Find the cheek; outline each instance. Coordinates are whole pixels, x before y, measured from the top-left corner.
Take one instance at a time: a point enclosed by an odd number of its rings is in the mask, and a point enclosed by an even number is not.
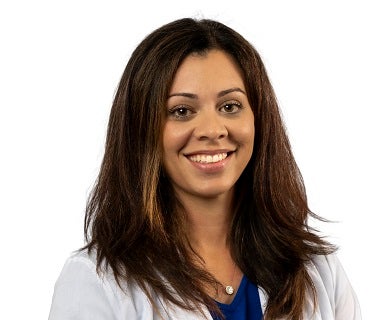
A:
[[[237,137],[238,141],[240,144],[250,146],[248,147],[253,147],[254,138],[255,132],[255,130],[253,122],[247,122],[245,123],[239,127],[239,129],[237,132]]]
[[[172,122],[169,122],[165,124],[163,131],[163,147],[164,157],[165,157],[174,152],[179,152],[186,144],[189,138],[189,129],[177,124]]]

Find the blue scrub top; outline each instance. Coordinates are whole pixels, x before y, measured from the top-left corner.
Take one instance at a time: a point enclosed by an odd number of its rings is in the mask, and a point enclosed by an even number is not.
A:
[[[225,304],[218,302],[216,302],[225,317],[226,320],[263,320],[263,315],[257,286],[248,280],[248,278],[244,275],[241,281],[240,285],[236,294],[233,301],[229,304]],[[214,320],[220,320],[212,312],[211,314]]]

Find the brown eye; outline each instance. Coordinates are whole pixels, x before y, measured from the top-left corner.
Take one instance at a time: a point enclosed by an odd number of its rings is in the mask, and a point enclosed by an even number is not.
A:
[[[178,120],[184,120],[190,117],[194,112],[194,111],[189,108],[191,107],[183,106],[177,106],[170,110],[169,111],[169,116],[170,116]]]
[[[229,103],[225,103],[221,108],[220,106],[220,111],[222,111],[224,113],[236,113],[240,111],[241,105],[238,103],[231,102]]]
[[[175,115],[180,116],[186,116],[188,114],[189,110],[185,108],[179,108],[175,110],[174,113]]]

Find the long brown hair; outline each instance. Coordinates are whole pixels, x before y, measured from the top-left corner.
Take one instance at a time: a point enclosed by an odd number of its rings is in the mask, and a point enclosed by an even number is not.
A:
[[[202,304],[216,311],[216,305],[203,289],[206,283],[217,281],[209,273],[200,268],[190,247],[185,231],[185,218],[162,167],[162,152],[161,131],[165,118],[166,101],[175,73],[183,59],[191,53],[204,53],[211,49],[219,49],[231,54],[243,72],[246,91],[255,117],[255,138],[252,158],[237,183],[236,194],[237,203],[229,237],[233,258],[246,276],[253,282],[264,289],[268,296],[265,319],[271,319],[286,316],[292,319],[301,319],[306,295],[309,291],[316,302],[315,289],[306,268],[313,254],[329,254],[335,249],[315,233],[306,222],[310,215],[317,217],[308,208],[303,180],[293,157],[274,93],[260,56],[250,43],[235,31],[217,21],[205,20],[181,19],[163,26],[146,37],[132,54],[121,79],[113,104],[109,121],[105,152],[100,172],[88,202],[85,220],[86,248],[97,251],[98,270],[110,266],[118,282],[136,282],[154,304],[151,291],[168,301],[186,309],[201,310]]]

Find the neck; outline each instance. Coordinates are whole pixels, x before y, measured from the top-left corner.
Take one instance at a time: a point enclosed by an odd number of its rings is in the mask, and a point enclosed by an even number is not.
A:
[[[232,258],[228,238],[233,212],[233,189],[231,191],[213,198],[206,198],[196,197],[188,194],[184,195],[176,193],[185,211],[188,222],[187,231],[188,237],[192,248],[202,260],[201,267],[210,273],[221,285],[217,287],[207,284],[205,288],[208,295],[223,303],[230,303],[235,296],[230,294],[231,290],[226,291],[225,288],[228,285],[232,286],[234,293],[237,289],[242,278],[242,272],[236,265]]]
[[[179,197],[184,208],[185,209],[188,221],[188,231],[189,239],[193,248],[201,255],[207,254],[211,251],[227,249],[227,236],[229,232],[232,216],[232,203],[233,193],[231,190],[230,192],[213,198],[203,198],[190,195],[183,195]]]

